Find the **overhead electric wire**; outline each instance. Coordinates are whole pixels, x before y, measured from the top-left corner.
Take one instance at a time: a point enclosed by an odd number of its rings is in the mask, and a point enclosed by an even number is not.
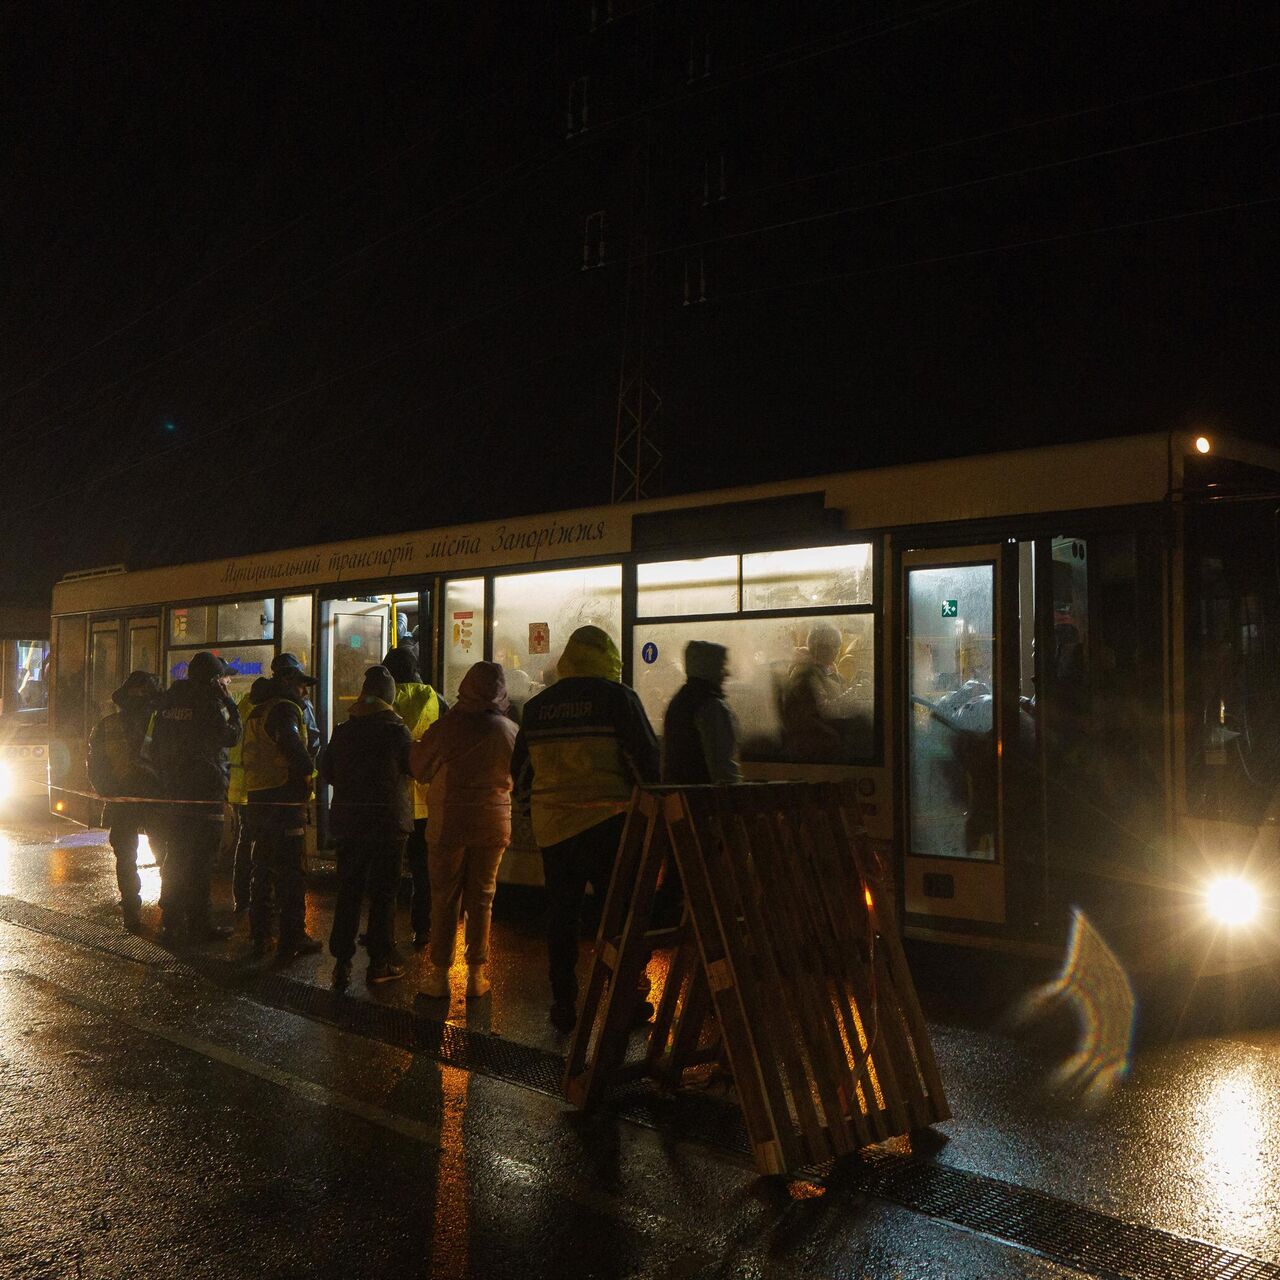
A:
[[[917,191],[747,228],[708,238],[651,250],[654,256],[665,256],[778,231],[814,224],[850,214],[871,211],[911,201],[968,189],[995,182],[1047,172],[1096,159],[1105,158],[1247,125],[1280,118],[1278,110],[1173,134],[1091,152]]]
[[[1087,116],[1216,85],[1244,77],[1278,69],[1280,62],[1272,62],[1215,77],[1193,81],[1151,92],[1044,117],[1001,128],[929,145],[911,150],[873,158],[827,170],[744,191],[745,196],[755,197],[807,183],[820,181],[866,168],[895,163],[975,143],[989,141],[1034,129],[1081,119]]]
[[[55,365],[49,367],[24,384],[0,395],[1,405],[38,385],[48,377],[96,350],[220,274],[227,269],[306,221],[321,209],[327,209],[337,201],[362,189],[371,178],[403,160],[412,153],[440,136],[446,128],[458,123],[472,113],[490,105],[499,96],[533,75],[561,56],[558,46],[554,52],[519,75],[506,81],[477,102],[470,104],[431,131],[429,137],[419,137],[394,151],[339,190],[331,192],[270,232],[244,247],[133,318]],[[645,8],[654,7],[663,0],[651,0]]]
[[[563,158],[573,156],[614,128],[646,114],[655,113],[711,92],[717,92],[762,74],[782,70],[859,43],[984,2],[980,0],[956,0],[950,3],[924,5],[896,19],[874,19],[828,40],[792,46],[759,59],[747,59],[728,71],[747,69],[733,79],[716,78],[708,85],[597,123],[578,135],[574,147],[567,149],[558,143],[545,149],[538,157],[520,162],[471,186],[462,196],[456,196],[360,247],[340,261],[346,261],[420,224],[458,199],[465,199],[490,182],[500,181],[527,167],[528,172],[515,178],[520,182]],[[137,317],[17,389],[0,396],[0,404],[30,389],[50,375],[113,339],[242,258],[310,216],[308,211],[165,299]],[[58,417],[90,408],[96,396],[198,344],[237,320],[272,305],[293,291],[293,286],[205,331],[179,348],[156,357],[147,364],[89,392],[70,407],[57,408],[34,423],[24,425],[33,430]],[[352,193],[364,180],[359,178],[331,199]],[[470,208],[500,193],[496,191],[477,196]],[[653,0],[636,13],[657,7],[659,0]],[[542,66],[559,56],[559,50],[538,65]],[[380,172],[391,160],[387,160],[370,172]],[[304,286],[314,281],[323,271],[303,281]],[[414,141],[405,151],[415,149],[422,144]],[[798,51],[797,56],[788,59],[787,54]],[[441,126],[432,136],[438,135],[445,126]],[[489,101],[500,91],[495,90]]]
[[[152,451],[114,468],[21,507],[7,507],[4,516],[21,516],[69,494],[79,492],[196,445],[202,444],[246,422],[277,410],[346,379],[365,372],[431,339],[449,334],[580,276],[580,270],[575,268],[443,326],[424,331],[383,351],[378,355],[315,381],[268,404],[233,416],[227,420],[205,430],[191,433],[161,449]]]
[[[432,410],[439,410],[455,401],[551,363],[576,355],[607,342],[616,342],[617,334],[611,330],[601,329],[585,340],[570,347],[538,357],[515,368],[504,370],[480,381],[471,383],[448,394],[422,403],[381,420],[386,423],[396,423]],[[278,458],[254,458],[246,458],[254,465],[216,473],[214,492],[233,484],[240,484],[249,477],[280,466]],[[313,448],[351,437],[351,426],[346,423],[337,423],[308,438],[308,447]],[[166,494],[154,493],[137,505],[144,510],[153,510],[190,501],[187,492]]]
[[[1036,237],[968,250],[863,268],[715,295],[715,301],[726,301],[876,275],[885,272],[937,265],[1009,251],[1185,220],[1192,218],[1255,208],[1280,203],[1280,195],[1185,211],[1046,236]]]

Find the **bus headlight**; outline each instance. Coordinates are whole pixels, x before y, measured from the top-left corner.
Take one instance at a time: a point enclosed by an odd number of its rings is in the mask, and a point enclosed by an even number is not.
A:
[[[1220,924],[1232,927],[1238,927],[1250,924],[1257,918],[1260,908],[1260,899],[1257,889],[1246,881],[1237,877],[1219,877],[1209,883],[1206,890],[1205,903],[1209,915]]]
[[[8,799],[13,789],[13,777],[12,772],[8,764],[0,761],[0,802]]]

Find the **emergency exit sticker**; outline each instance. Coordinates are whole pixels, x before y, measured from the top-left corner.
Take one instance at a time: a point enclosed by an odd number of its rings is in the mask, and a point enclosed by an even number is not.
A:
[[[548,654],[550,650],[550,635],[549,624],[544,622],[529,623],[528,644],[528,654],[533,655],[539,655]]]
[[[953,618],[958,617],[958,600],[954,599],[947,599],[942,602],[941,615],[942,618]]]

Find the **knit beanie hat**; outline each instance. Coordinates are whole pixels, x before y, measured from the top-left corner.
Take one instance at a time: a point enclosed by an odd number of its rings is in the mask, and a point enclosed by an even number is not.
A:
[[[389,704],[393,704],[396,694],[396,682],[385,666],[379,665],[368,668],[365,672],[361,691],[361,698],[375,699]]]

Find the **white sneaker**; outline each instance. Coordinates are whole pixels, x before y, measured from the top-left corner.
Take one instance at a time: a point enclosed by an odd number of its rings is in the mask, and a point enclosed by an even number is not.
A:
[[[422,984],[422,993],[428,997],[436,999],[446,997],[450,994],[448,970],[431,963],[427,967]]]
[[[482,997],[490,991],[490,983],[487,977],[486,966],[482,964],[469,966],[466,988],[466,997],[471,998]]]

